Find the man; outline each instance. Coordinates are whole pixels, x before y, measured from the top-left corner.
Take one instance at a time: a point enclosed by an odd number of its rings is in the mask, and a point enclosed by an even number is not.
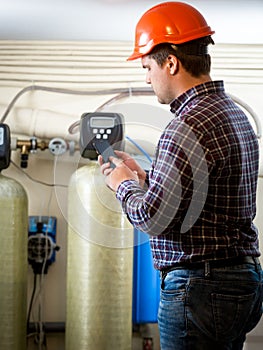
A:
[[[213,44],[212,31],[201,14],[190,5],[179,2],[167,2],[154,6],[143,15],[137,25],[134,51],[129,60],[141,58],[142,66],[147,70],[146,82],[151,85],[160,103],[169,104],[174,117],[164,130],[158,143],[154,160],[148,174],[126,153],[116,151],[117,157],[110,160],[117,166],[114,170],[99,157],[99,162],[107,185],[113,190],[129,220],[136,228],[149,234],[155,268],[159,270],[162,279],[158,321],[162,350],[181,350],[242,349],[247,333],[253,329],[259,321],[262,313],[262,272],[258,257],[260,256],[257,229],[253,223],[256,212],[256,193],[259,155],[257,138],[245,115],[225,93],[223,81],[212,81],[210,75],[210,57],[207,51],[209,44]]]

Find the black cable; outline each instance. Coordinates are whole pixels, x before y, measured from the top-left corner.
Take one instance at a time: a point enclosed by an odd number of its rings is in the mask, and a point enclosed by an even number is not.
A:
[[[38,322],[35,326],[35,331],[31,333],[30,332],[30,318],[34,301],[37,284],[37,278],[38,274],[36,273],[34,273],[34,278],[33,289],[30,301],[27,318],[27,342],[28,340],[30,336],[35,336],[35,342],[42,348],[40,349],[46,350],[48,349],[47,345],[47,341],[45,331],[44,334],[43,339],[41,339],[41,332],[40,325]],[[29,344],[27,343],[27,347]],[[39,306],[40,308],[42,307],[40,306]],[[41,312],[40,309],[39,312]]]
[[[11,164],[15,167],[27,177],[32,181],[40,184],[45,186],[52,187],[62,187],[66,188],[69,186],[67,185],[60,184],[48,183],[35,179],[23,170],[12,160],[11,159]]]
[[[30,318],[33,304],[36,290],[36,288],[37,282],[36,284],[37,279],[37,275],[35,272],[34,276],[34,280],[33,289],[30,302],[28,311],[27,322],[27,334],[29,334],[29,330]]]

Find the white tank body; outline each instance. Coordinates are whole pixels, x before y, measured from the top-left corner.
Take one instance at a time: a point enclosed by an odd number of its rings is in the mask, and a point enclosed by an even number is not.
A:
[[[26,324],[27,302],[27,267],[28,211],[28,202],[26,193],[23,187],[16,181],[0,174],[0,250],[1,248],[0,258],[0,349],[9,350],[26,350]]]
[[[110,350],[115,349],[130,350],[132,345],[132,281],[133,259],[133,229],[123,213],[114,193],[106,187],[103,176],[99,172],[97,162],[91,162],[77,170],[72,176],[69,187],[68,200],[68,250],[67,273],[67,305],[66,328],[66,350]]]

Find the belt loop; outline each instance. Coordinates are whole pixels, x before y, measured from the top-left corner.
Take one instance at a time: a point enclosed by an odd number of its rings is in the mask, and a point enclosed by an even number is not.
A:
[[[257,274],[259,271],[258,265],[259,263],[259,259],[256,257],[252,257],[252,258],[254,262],[255,267]]]
[[[205,261],[205,277],[208,277],[209,279],[210,275],[210,266],[209,261]]]
[[[167,275],[167,272],[165,271],[161,271],[161,289],[164,289],[164,281]]]

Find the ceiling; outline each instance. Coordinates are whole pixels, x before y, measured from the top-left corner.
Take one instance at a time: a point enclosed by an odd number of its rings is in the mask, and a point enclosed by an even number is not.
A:
[[[142,0],[47,0],[43,2],[32,0],[0,0],[0,40],[124,40],[134,40],[134,29],[139,18],[150,7],[162,1]],[[263,22],[263,0],[192,0],[187,2],[198,8],[202,13],[211,27],[216,31],[215,42],[254,43],[262,43],[263,29],[258,24]]]

